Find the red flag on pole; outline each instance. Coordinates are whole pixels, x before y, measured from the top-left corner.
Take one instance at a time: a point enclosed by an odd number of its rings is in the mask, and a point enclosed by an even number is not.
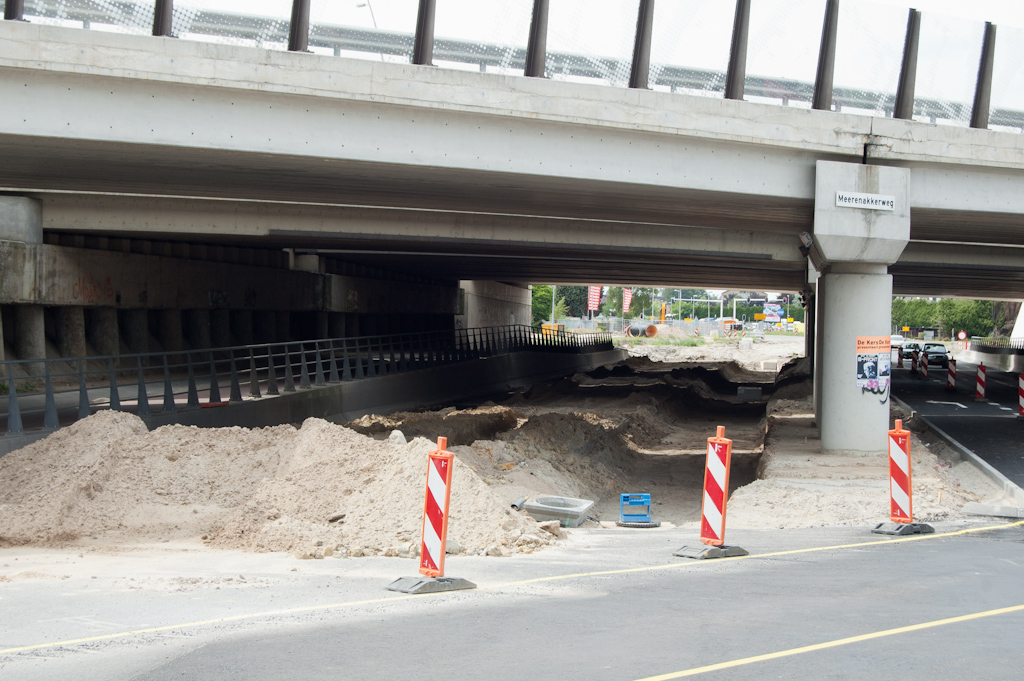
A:
[[[632,289],[623,289],[623,313],[629,312],[630,305],[633,294]]]
[[[588,311],[595,311],[599,310],[602,287],[600,286],[590,286],[588,292]]]

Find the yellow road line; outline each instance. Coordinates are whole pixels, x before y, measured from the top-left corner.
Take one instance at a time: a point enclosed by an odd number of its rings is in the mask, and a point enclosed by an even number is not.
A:
[[[961,535],[1024,525],[1024,520],[1005,524],[965,529],[944,533],[938,533],[872,541],[782,551],[719,559],[711,561],[688,561],[642,567],[566,574],[515,581],[490,586],[486,590],[491,591],[512,586],[608,575],[625,574],[695,566],[703,564],[720,564],[730,561],[792,555],[833,550],[902,543],[912,541]],[[251,613],[180,623],[46,643],[0,649],[0,655],[129,637],[137,635],[162,632],[251,619],[296,614],[399,601],[428,597],[435,594],[408,594],[379,598]]]
[[[778,659],[851,644],[953,624],[1011,613],[1024,611],[1024,605],[1013,606],[890,629],[786,650],[719,663],[661,675],[646,677],[636,681],[665,681]]]

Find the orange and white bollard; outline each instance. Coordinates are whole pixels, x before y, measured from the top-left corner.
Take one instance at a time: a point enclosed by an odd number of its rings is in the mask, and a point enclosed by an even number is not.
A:
[[[903,369],[904,363],[904,357],[902,345],[897,348],[898,366]]]
[[[875,527],[873,533],[899,535],[920,533],[925,534],[935,532],[931,526],[913,521],[911,455],[910,432],[903,429],[903,420],[896,420],[894,429],[888,432],[890,503],[890,523],[882,523]]]
[[[419,571],[425,578],[412,577],[399,579],[388,585],[387,589],[407,593],[427,593],[475,588],[475,584],[460,578],[444,577],[446,542],[454,455],[446,450],[447,438],[438,437],[437,449],[428,453],[427,478],[425,496]]]
[[[440,577],[444,575],[445,552],[451,487],[451,476],[454,456],[445,450],[448,438],[438,437],[438,449],[428,454],[428,468],[424,507],[420,563],[419,572],[429,577]]]
[[[986,398],[986,366],[982,363],[977,367],[976,390],[975,401],[984,401]]]
[[[917,373],[918,369],[918,351],[913,351],[911,355],[911,373]]]
[[[919,365],[920,371],[920,379],[928,379],[928,367],[927,354],[922,352],[921,356],[921,360]]]
[[[948,362],[946,387],[947,391],[955,392],[956,388],[956,359],[949,359]]]
[[[1019,417],[1024,418],[1024,372],[1022,372],[1018,379],[1019,412]]]
[[[677,556],[702,559],[748,555],[746,551],[739,547],[724,544],[731,458],[732,440],[725,438],[725,428],[718,425],[716,435],[708,438],[708,445],[704,481],[700,536],[700,542],[707,546],[701,547],[683,547],[673,554]]]

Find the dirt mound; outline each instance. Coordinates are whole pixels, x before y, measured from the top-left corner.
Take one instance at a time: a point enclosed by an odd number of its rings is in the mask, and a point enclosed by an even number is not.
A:
[[[104,411],[0,459],[0,544],[65,543],[100,534],[116,542],[152,542],[200,537],[219,547],[259,551],[292,551],[300,555],[414,555],[418,552],[427,451],[434,447],[422,438],[406,444],[379,441],[318,419],[308,419],[299,430],[289,425],[262,429],[167,426],[148,433],[143,422],[132,414]],[[449,535],[466,552],[498,554],[511,551],[530,551],[553,540],[530,517],[511,513],[504,498],[495,496],[486,484],[457,458],[455,465]]]

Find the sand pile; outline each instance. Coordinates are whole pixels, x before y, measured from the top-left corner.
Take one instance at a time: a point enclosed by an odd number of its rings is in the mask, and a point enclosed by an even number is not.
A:
[[[289,425],[260,429],[166,426],[148,433],[143,422],[132,414],[104,411],[0,459],[0,546],[33,543],[64,543],[100,535],[117,542],[154,542],[173,539],[202,538],[214,546],[255,551],[292,551],[299,555],[414,555],[418,552],[427,452],[434,446],[422,437],[406,444],[376,440],[318,419],[308,419],[299,430]],[[456,459],[449,530],[452,549],[496,555],[513,551],[531,551],[555,538],[526,515],[512,513],[504,497],[495,495],[478,475]]]
[[[767,528],[834,526],[859,526],[887,521],[889,517],[888,455],[823,455],[817,429],[812,426],[813,408],[810,400],[777,400],[770,403],[769,429],[757,480],[736,490],[730,497],[728,508],[729,525],[734,527]],[[1001,491],[991,480],[928,433],[912,433],[911,441],[914,518],[923,522],[966,518],[961,510],[965,503],[996,497]],[[894,418],[904,418],[894,411]]]

